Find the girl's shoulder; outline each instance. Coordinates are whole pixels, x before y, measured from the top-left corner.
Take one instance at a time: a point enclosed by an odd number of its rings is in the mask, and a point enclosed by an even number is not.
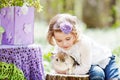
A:
[[[85,35],[81,35],[80,38],[81,41],[84,42],[88,43],[89,42],[93,42],[95,41],[91,38]]]
[[[87,45],[87,46],[93,43],[95,43],[95,41],[89,37],[85,35],[81,35],[78,41],[75,45],[82,45],[80,46],[84,45],[83,46]]]
[[[108,47],[97,42],[93,39],[85,35],[84,34],[81,38],[81,41],[80,41],[83,46],[84,44],[84,46],[89,48],[93,50],[93,49],[97,49],[107,51],[111,51]]]

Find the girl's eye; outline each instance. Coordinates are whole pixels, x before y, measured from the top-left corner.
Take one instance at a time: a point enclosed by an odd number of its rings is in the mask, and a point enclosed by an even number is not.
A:
[[[58,59],[55,60],[58,61]]]
[[[66,40],[70,40],[72,38],[66,38]]]
[[[57,40],[57,42],[62,42],[62,40]]]

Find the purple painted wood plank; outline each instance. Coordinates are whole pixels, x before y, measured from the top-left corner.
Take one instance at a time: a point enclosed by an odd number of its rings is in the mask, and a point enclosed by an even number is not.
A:
[[[2,39],[2,44],[12,45],[13,43],[13,45],[22,44],[32,44],[34,41],[34,8],[32,7],[16,7],[18,6],[14,7],[2,8],[0,12],[1,16],[1,26],[5,29],[5,33],[4,31]]]

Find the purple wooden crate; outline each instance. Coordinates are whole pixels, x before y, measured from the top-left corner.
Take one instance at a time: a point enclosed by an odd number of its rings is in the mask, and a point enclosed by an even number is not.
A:
[[[5,30],[5,31],[2,36],[2,44],[10,45],[25,44],[32,44],[34,41],[34,8],[32,7],[20,7],[14,6],[16,7],[2,8],[0,11],[1,24],[0,24]]]
[[[1,13],[0,15],[0,27],[1,25]]]

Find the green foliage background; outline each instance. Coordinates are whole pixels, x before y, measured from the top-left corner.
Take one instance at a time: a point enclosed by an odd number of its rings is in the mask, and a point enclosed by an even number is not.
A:
[[[40,0],[0,0],[0,10],[2,8],[16,6],[20,6],[20,7],[24,5],[24,2],[27,6],[36,8],[36,9],[39,13],[42,9],[42,7],[40,3]]]

